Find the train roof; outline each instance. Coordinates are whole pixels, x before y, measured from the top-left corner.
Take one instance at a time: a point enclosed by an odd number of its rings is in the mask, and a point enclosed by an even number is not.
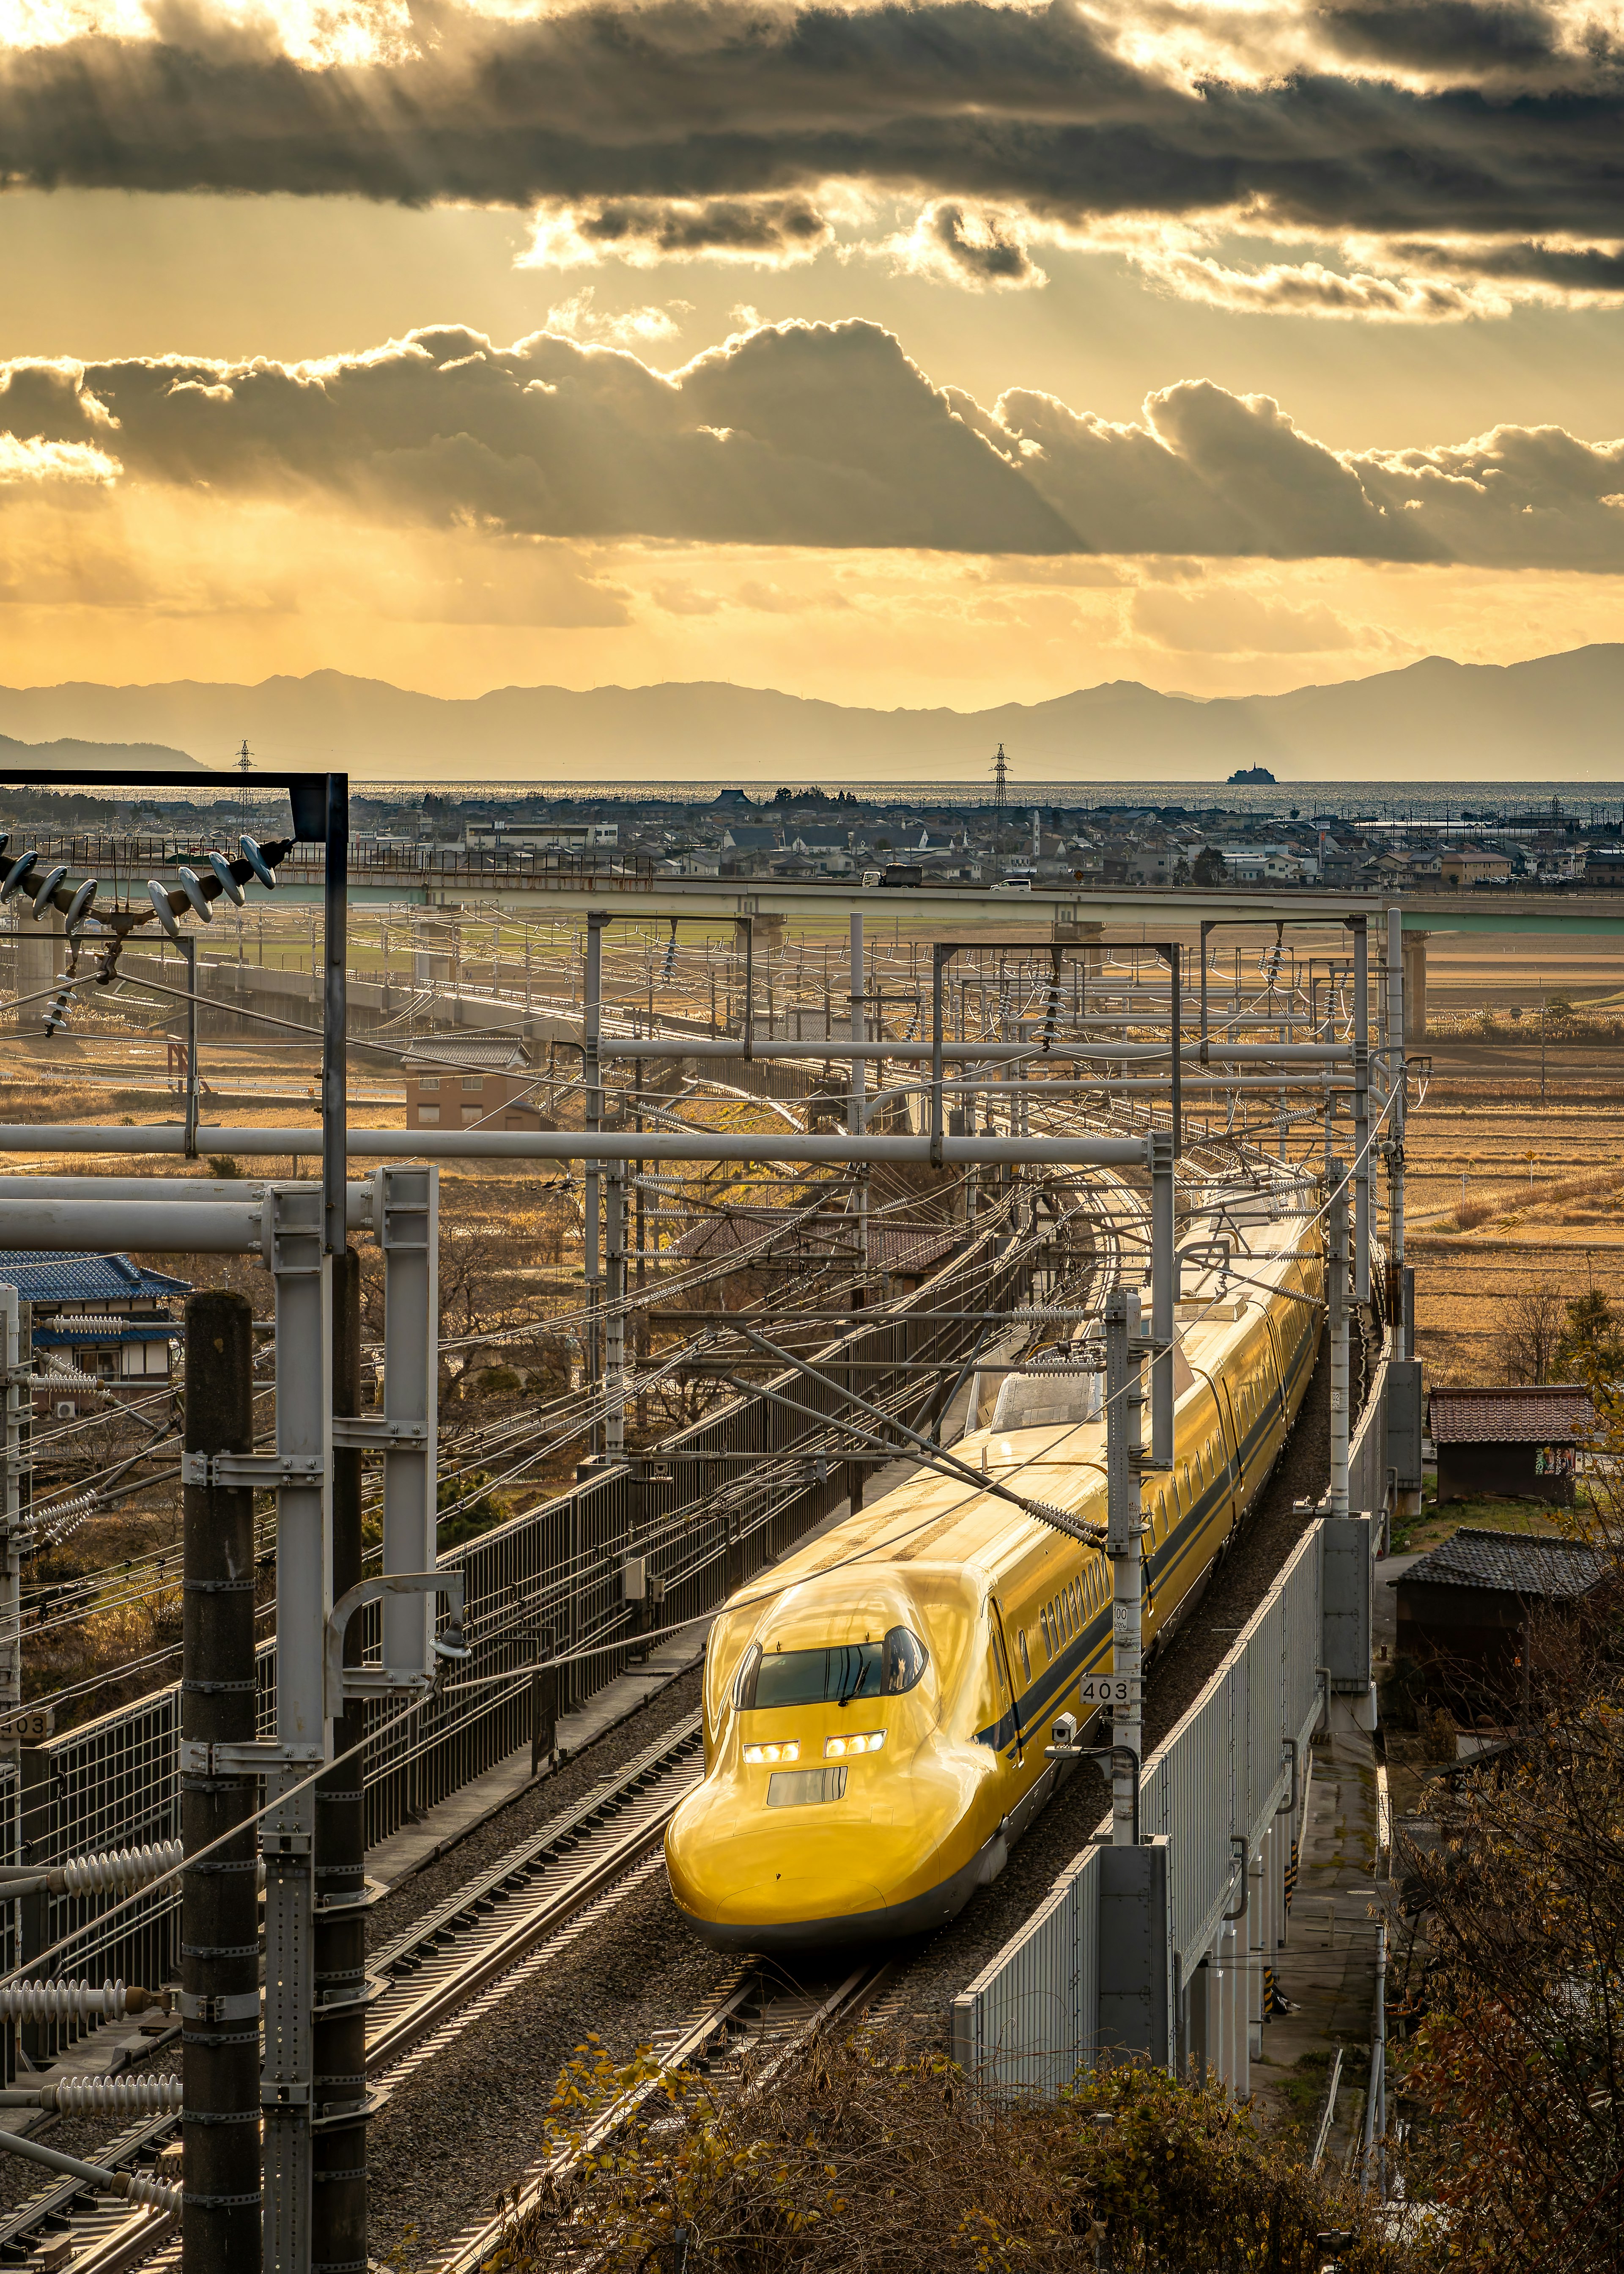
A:
[[[783,1559],[748,1592],[745,1604],[844,1568],[859,1585],[863,1569],[906,1570],[910,1584],[932,1591],[946,1580],[957,1591],[967,1569],[1001,1588],[1036,1560],[1071,1548],[1066,1534],[956,1476],[921,1467],[869,1505]],[[1178,1307],[1179,1399],[1211,1397],[1210,1382],[1239,1355],[1239,1347],[1255,1337],[1274,1293],[1294,1278],[1303,1292],[1308,1268],[1298,1252],[1304,1218],[1296,1213],[1253,1228],[1248,1252],[1226,1270],[1215,1263],[1196,1274]],[[974,1469],[986,1462],[992,1476],[1033,1501],[1042,1501],[1103,1526],[1105,1516],[1105,1424],[1098,1420],[996,1432],[981,1428],[965,1434],[948,1449],[956,1459]]]

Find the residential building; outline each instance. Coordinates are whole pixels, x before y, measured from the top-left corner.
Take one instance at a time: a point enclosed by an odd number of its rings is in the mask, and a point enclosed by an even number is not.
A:
[[[120,1395],[137,1397],[160,1387],[171,1376],[183,1329],[176,1302],[191,1291],[191,1283],[119,1255],[0,1251],[0,1281],[15,1286],[20,1299],[33,1306],[33,1340],[41,1377],[34,1402],[49,1413],[59,1405],[77,1412],[79,1397],[88,1389],[87,1378]]]
[[[617,822],[531,820],[512,821],[499,819],[467,820],[464,840],[469,850],[504,850],[515,852],[564,851],[578,853],[617,847],[620,829]]]
[[[555,1126],[542,1116],[535,1102],[536,1081],[523,1045],[516,1041],[471,1037],[430,1037],[411,1043],[401,1060],[406,1078],[406,1124],[408,1129],[477,1126],[493,1131],[531,1130]]]

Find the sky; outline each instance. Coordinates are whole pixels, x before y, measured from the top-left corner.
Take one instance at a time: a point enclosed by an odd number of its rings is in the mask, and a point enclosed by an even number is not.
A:
[[[241,680],[333,667],[438,694],[710,678],[877,706],[1033,701],[1117,678],[1198,695],[1272,691],[1394,669],[1428,653],[1500,664],[1617,636],[1624,565],[1624,7],[1499,0],[1053,6],[945,0],[852,5],[308,0],[0,0],[0,683]]]

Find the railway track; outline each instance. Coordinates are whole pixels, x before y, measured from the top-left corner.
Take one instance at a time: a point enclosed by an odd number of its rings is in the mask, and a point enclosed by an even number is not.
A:
[[[900,1963],[890,1958],[866,1962],[818,1981],[793,1983],[768,1961],[745,1960],[702,2008],[653,2037],[651,2074],[607,2105],[566,2144],[538,2158],[510,2187],[508,2204],[500,2215],[467,2230],[437,2262],[435,2274],[481,2274],[508,2240],[514,2225],[549,2191],[635,2116],[665,2075],[689,2066],[719,2079],[743,2074],[748,2062],[752,2082],[758,2087],[801,2052],[821,2029],[868,2012],[901,1974]]]
[[[667,1730],[639,1756],[369,1958],[370,1971],[385,1984],[369,2015],[366,2073],[382,2095],[499,2004],[661,1866],[660,1845],[668,1818],[703,1770],[701,1717],[695,1713]],[[49,2270],[59,2265],[76,2274],[122,2274],[141,2264],[160,2274],[178,2262],[178,2220],[174,2213],[130,2209],[121,2198],[99,2196],[81,2181],[66,2178],[0,2218],[0,2268]],[[179,2119],[169,2115],[134,2125],[86,2158],[109,2169],[154,2164],[179,2136]]]

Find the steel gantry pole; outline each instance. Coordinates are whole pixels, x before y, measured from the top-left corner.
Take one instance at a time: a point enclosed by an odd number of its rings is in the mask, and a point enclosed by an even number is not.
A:
[[[1347,1171],[1341,1159],[1332,1159],[1327,1186],[1327,1320],[1330,1350],[1330,1515],[1335,1518],[1349,1514],[1350,1360],[1349,1214]]]
[[[585,1126],[590,1133],[601,1130],[604,1102],[601,1082],[602,932],[610,917],[606,912],[590,911],[587,919],[583,1028],[583,1070]],[[584,1264],[588,1389],[595,1387],[602,1374],[599,1341],[602,1321],[599,1232],[601,1161],[592,1157],[583,1163]]]
[[[312,2244],[314,1955],[313,1868],[315,1788],[300,1781],[327,1757],[325,1653],[331,1597],[331,1257],[324,1246],[325,1190],[274,1188],[267,1199],[269,1257],[275,1289],[277,1551],[276,1566],[276,1763],[267,1766],[269,1813],[262,1820],[261,1846],[266,1871],[264,2049],[261,2083],[265,2163],[264,2274],[309,2274]]]
[[[1151,1337],[1154,1347],[1151,1376],[1151,1463],[1157,1469],[1170,1470],[1174,1464],[1175,1380],[1174,1374],[1177,1269],[1176,1237],[1175,1139],[1171,1130],[1153,1130],[1149,1139],[1151,1187]]]
[[[1369,942],[1367,920],[1363,915],[1352,919],[1354,946],[1354,1146],[1353,1299],[1361,1305],[1368,1303],[1370,1295],[1371,1200],[1372,1186],[1370,1150],[1370,1071],[1368,956]]]
[[[1113,1845],[1132,1845],[1137,1841],[1139,1766],[1142,1758],[1143,1583],[1140,1453],[1141,1380],[1139,1296],[1134,1290],[1116,1289],[1107,1297],[1104,1315],[1107,1443],[1108,1549],[1113,1573],[1112,1668],[1110,1682],[1112,1755],[1111,1771]]]
[[[347,971],[349,797],[347,775],[329,773],[325,787],[323,1058],[321,1077],[323,1250],[328,1256],[342,1254],[346,1241],[347,1118]]]
[[[1385,1151],[1388,1177],[1389,1224],[1389,1344],[1394,1356],[1403,1360],[1410,1356],[1404,1298],[1405,1243],[1405,1148],[1406,1067],[1404,1033],[1402,911],[1395,906],[1388,909],[1387,922],[1387,994],[1388,1117]]]
[[[868,1058],[863,1049],[868,1039],[865,995],[863,917],[856,913],[850,918],[850,1041],[854,1046],[852,1057],[848,1110],[848,1134],[861,1138],[866,1132],[867,1111]],[[860,1168],[855,1179],[859,1254],[865,1300],[869,1264],[869,1231],[868,1216],[869,1178],[866,1168]]]
[[[613,1461],[622,1457],[625,1448],[626,1356],[626,1192],[627,1162],[617,1159],[608,1163],[605,1185],[605,1300],[604,1313],[605,1344],[605,1444],[606,1456]]]

